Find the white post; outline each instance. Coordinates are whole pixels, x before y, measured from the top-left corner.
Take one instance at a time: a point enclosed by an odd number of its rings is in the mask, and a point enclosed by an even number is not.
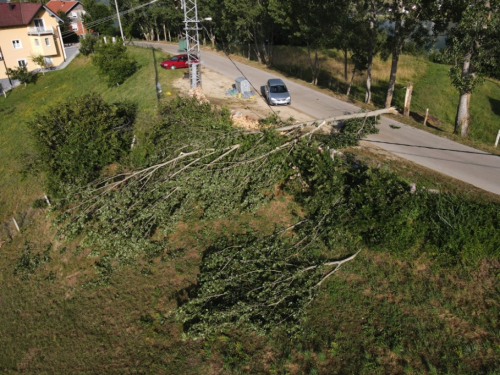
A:
[[[123,32],[122,27],[121,20],[118,8],[117,1],[118,0],[115,0],[115,3],[117,14],[119,25],[120,30],[123,43],[125,41]]]
[[[104,39],[104,43],[107,44],[107,39],[105,35],[103,38]]]
[[[497,147],[500,140],[500,129],[499,131],[496,139],[495,146],[496,147]]]
[[[44,199],[45,197],[46,202],[50,208],[51,204],[46,194],[44,194]]]
[[[429,109],[427,107],[426,112],[426,113],[424,121],[424,126],[426,126],[428,118],[429,113]]]
[[[60,29],[59,25],[57,25],[58,35],[63,52],[64,60],[65,61],[67,60],[67,56],[66,54],[64,45]]]
[[[16,228],[19,233],[20,231],[19,226],[18,225],[15,219],[16,218],[12,218],[13,221]]]

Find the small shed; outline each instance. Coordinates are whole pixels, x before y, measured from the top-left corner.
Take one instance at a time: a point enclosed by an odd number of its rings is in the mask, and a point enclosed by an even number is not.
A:
[[[239,77],[235,79],[236,87],[237,91],[238,89],[238,93],[243,94],[251,91],[251,87],[249,81],[243,77]]]
[[[187,50],[187,40],[184,38],[179,38],[179,46],[178,51],[181,52],[186,52]]]

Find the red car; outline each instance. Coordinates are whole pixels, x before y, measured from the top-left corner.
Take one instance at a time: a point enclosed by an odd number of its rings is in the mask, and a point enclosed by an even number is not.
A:
[[[167,69],[188,68],[188,55],[186,54],[182,54],[180,55],[176,55],[167,60],[164,61],[160,64],[163,68]],[[195,55],[191,55],[191,62],[198,63],[198,59]]]

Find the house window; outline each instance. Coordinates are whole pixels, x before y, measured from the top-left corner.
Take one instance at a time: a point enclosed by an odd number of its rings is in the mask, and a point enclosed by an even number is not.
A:
[[[76,12],[71,12],[71,16],[72,18],[76,18],[77,16]]]
[[[40,46],[39,39],[35,38],[35,44],[37,47]]]
[[[46,66],[52,66],[53,64],[53,62],[52,57],[44,57],[45,62]]]
[[[34,19],[34,24],[37,30],[37,31],[41,32],[45,31],[45,28],[43,19]]]
[[[78,25],[77,23],[73,23],[71,24],[72,28],[73,31],[77,31],[78,29]]]
[[[21,67],[27,67],[27,63],[26,59],[19,59],[18,62],[18,66]]]
[[[50,42],[49,38],[45,38],[45,44],[46,46],[50,46]]]
[[[16,49],[22,49],[22,45],[20,40],[12,40],[13,48]]]

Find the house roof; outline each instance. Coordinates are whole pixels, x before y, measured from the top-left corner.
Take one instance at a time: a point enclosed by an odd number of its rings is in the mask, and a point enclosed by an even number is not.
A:
[[[20,26],[24,25],[28,25],[32,20],[38,11],[42,8],[42,4],[36,3],[27,3],[14,2],[10,3],[0,3],[0,27]]]
[[[78,1],[62,1],[50,0],[46,5],[46,7],[56,14],[60,11],[67,13],[74,7],[81,3]]]

